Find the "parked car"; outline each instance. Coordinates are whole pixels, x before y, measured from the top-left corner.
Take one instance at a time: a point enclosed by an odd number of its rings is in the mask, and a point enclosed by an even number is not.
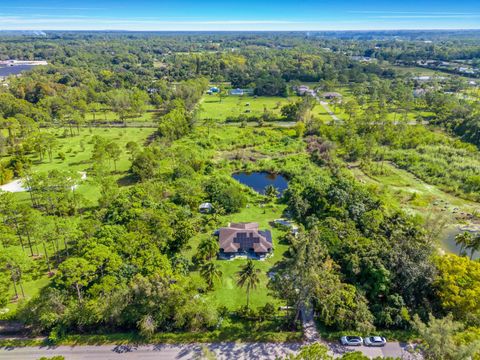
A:
[[[364,344],[367,346],[383,346],[386,344],[386,340],[384,337],[376,336],[369,336],[371,337],[366,337],[364,340]]]
[[[358,336],[342,336],[340,340],[342,344],[342,345],[351,346],[360,346],[363,344],[363,340],[362,337]]]

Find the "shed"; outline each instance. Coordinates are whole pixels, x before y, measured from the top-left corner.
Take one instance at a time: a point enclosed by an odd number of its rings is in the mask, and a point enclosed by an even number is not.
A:
[[[199,209],[200,213],[210,213],[213,209],[213,205],[211,203],[207,202],[200,204]]]

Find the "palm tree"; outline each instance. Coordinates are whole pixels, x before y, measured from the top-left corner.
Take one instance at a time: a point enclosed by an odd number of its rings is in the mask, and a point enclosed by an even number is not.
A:
[[[209,261],[202,264],[200,269],[200,273],[201,275],[205,280],[207,284],[209,290],[212,290],[216,279],[220,279],[222,275],[222,273],[219,269],[218,265],[216,265],[213,261]]]
[[[472,260],[474,252],[480,252],[480,234],[477,234],[471,241],[468,247],[468,248],[470,251],[470,259]]]
[[[248,259],[247,263],[243,266],[239,272],[237,272],[238,279],[237,280],[237,286],[242,288],[246,285],[247,295],[247,309],[249,306],[249,302],[250,290],[256,288],[260,280],[259,277],[260,270],[255,268],[252,260]]]
[[[197,252],[197,256],[199,259],[206,260],[211,260],[219,251],[219,245],[217,239],[213,238],[209,238],[201,241],[198,247]]]
[[[455,237],[455,242],[457,246],[460,246],[460,254],[462,255],[466,255],[466,250],[469,249],[473,241],[473,235],[469,232],[465,231],[465,232],[457,234]]]
[[[272,185],[270,184],[266,186],[264,192],[267,197],[272,201],[278,196],[278,190]]]

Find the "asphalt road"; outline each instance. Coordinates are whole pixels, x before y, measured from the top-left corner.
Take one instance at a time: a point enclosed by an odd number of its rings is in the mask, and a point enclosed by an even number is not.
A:
[[[220,360],[245,359],[258,359],[273,360],[279,357],[284,357],[288,354],[295,352],[300,348],[302,344],[288,343],[252,343],[246,344],[224,343],[201,345],[197,344],[177,345],[155,345],[141,346],[117,345],[80,346],[72,347],[68,346],[48,347],[30,347],[0,348],[0,360],[38,360],[41,356],[50,357],[57,355],[63,355],[66,360],[104,360],[149,359],[176,360],[205,359],[205,347],[216,355],[216,359]],[[405,344],[392,342],[381,348],[359,347],[346,347],[333,343],[329,344],[330,350],[337,356],[341,356],[344,352],[359,351],[370,357],[398,357],[405,360],[416,359],[403,350]]]
[[[8,349],[0,348],[0,359],[5,360],[37,360],[43,356],[63,355],[66,360],[110,360],[133,359],[160,359],[164,360],[177,359],[187,360],[192,359],[204,359],[204,353],[201,345],[195,344],[190,345],[169,345],[131,346],[114,346],[110,345],[88,346],[79,346],[75,347],[63,346],[49,348],[45,347],[29,347]],[[274,359],[279,356],[283,357],[299,348],[300,344],[248,344],[220,343],[207,345],[210,351],[214,352],[218,360],[245,359]]]

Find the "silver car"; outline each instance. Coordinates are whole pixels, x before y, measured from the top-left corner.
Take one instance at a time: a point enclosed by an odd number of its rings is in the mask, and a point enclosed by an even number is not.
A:
[[[376,336],[369,336],[371,337],[366,337],[364,340],[364,344],[367,346],[378,346],[380,347],[385,345],[387,341],[386,340],[384,337]]]
[[[351,346],[361,346],[363,342],[363,341],[362,337],[358,336],[342,336],[340,340],[340,341],[342,345]]]

